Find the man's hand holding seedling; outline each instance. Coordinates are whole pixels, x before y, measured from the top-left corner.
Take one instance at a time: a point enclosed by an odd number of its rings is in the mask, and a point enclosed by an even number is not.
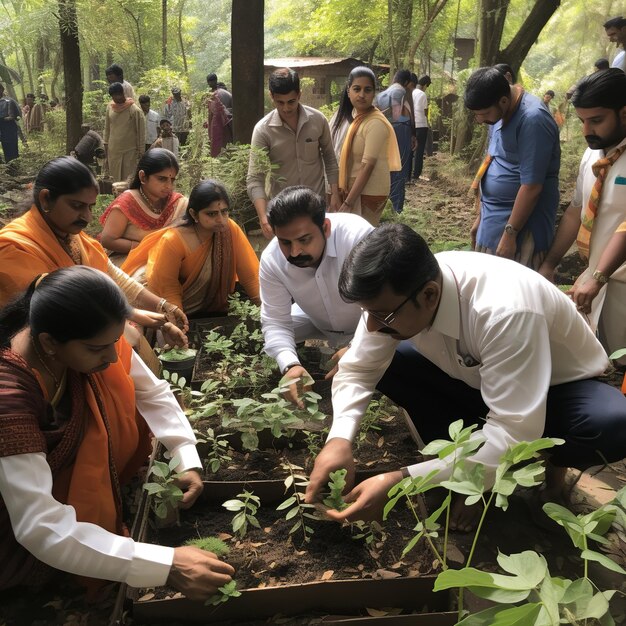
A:
[[[197,470],[188,470],[177,475],[176,483],[183,492],[183,497],[179,504],[179,508],[184,509],[188,509],[195,503],[202,492],[204,487],[202,479]]]
[[[321,493],[325,488],[331,472],[340,469],[346,469],[346,473],[345,480],[347,489],[351,489],[354,483],[355,469],[351,443],[349,440],[337,437],[328,441],[317,457],[313,468],[305,494],[305,503],[314,503],[321,498]]]
[[[313,382],[312,378],[305,368],[299,364],[294,364],[286,370],[279,384],[283,397],[287,400],[301,409],[305,408],[304,403],[301,398],[301,394],[307,391],[311,390]]]

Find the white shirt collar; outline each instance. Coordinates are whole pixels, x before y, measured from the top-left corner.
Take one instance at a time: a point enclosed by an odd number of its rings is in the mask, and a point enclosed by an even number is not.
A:
[[[458,286],[455,276],[450,267],[440,262],[440,267],[442,275],[442,291],[438,309],[433,322],[432,327],[434,330],[458,340],[460,337],[460,308]]]

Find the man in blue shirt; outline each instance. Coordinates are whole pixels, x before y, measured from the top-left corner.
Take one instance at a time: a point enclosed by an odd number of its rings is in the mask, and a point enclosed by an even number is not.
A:
[[[515,260],[536,270],[541,265],[554,237],[556,210],[559,202],[558,175],[560,164],[560,149],[558,128],[552,116],[540,99],[525,92],[520,85],[510,85],[505,77],[495,68],[484,67],[474,72],[467,83],[464,105],[474,113],[477,122],[492,125],[487,157],[480,173],[480,213],[471,229],[472,249]]]
[[[18,140],[19,128],[17,122],[21,117],[21,110],[17,102],[13,99],[3,94],[5,90],[4,85],[0,84],[0,139],[4,155],[5,164],[19,157]]]

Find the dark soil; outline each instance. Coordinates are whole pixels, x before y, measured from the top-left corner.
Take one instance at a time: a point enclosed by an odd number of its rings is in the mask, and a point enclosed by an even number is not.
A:
[[[432,559],[423,543],[401,560],[402,550],[412,536],[415,519],[410,511],[403,506],[392,512],[384,527],[385,535],[382,540],[375,540],[369,547],[363,539],[355,539],[351,536],[359,531],[327,521],[306,520],[315,531],[309,543],[304,543],[300,530],[291,537],[289,531],[295,520],[286,521],[281,511],[275,511],[276,503],[265,506],[263,502],[257,514],[261,529],[250,527],[244,540],[230,539],[231,552],[225,559],[237,569],[236,580],[240,589],[328,580],[390,577],[430,573]],[[227,538],[233,514],[214,504],[203,508],[196,507],[181,516],[181,527],[155,530],[154,542],[175,547],[184,544],[186,540],[209,536]]]

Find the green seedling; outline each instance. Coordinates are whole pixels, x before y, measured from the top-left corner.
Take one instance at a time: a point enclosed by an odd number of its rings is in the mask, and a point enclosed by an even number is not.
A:
[[[163,352],[158,356],[161,361],[173,362],[177,362],[195,358],[197,350],[190,348],[173,348]]]
[[[217,473],[222,465],[229,462],[233,459],[229,454],[230,450],[226,434],[218,434],[217,436],[212,428],[208,428],[203,438],[203,442],[208,444],[208,451],[206,455],[204,463],[207,470],[213,473]]]
[[[237,584],[236,580],[232,580],[228,583],[218,589],[218,593],[213,596],[206,601],[204,605],[212,606],[216,606],[228,601],[229,599],[241,596],[241,592],[237,590]]]
[[[256,517],[256,514],[261,503],[259,497],[244,489],[243,493],[237,494],[236,498],[225,502],[221,505],[228,510],[236,513],[232,521],[232,531],[242,539],[245,537],[248,531],[248,524],[260,529],[260,525]]]
[[[229,553],[230,549],[226,543],[217,537],[211,536],[188,540],[184,545],[196,547],[200,549],[214,553],[218,557],[224,557]]]
[[[148,493],[151,498],[151,505],[157,518],[164,520],[174,512],[178,512],[178,503],[183,499],[183,491],[175,484],[179,476],[174,470],[181,461],[177,458],[173,458],[167,463],[155,460],[148,475],[154,477],[154,482],[146,482],[143,487]]]
[[[284,481],[286,494],[290,489],[293,493],[277,507],[276,511],[285,511],[284,518],[288,521],[296,518],[294,525],[290,528],[289,533],[291,537],[300,530],[303,534],[303,538],[305,543],[309,542],[315,530],[309,524],[306,520],[319,520],[319,518],[315,513],[315,506],[304,502],[303,494],[300,490],[307,487],[308,483],[307,477],[300,473],[302,468],[287,462],[281,464],[281,467],[289,472],[289,476]]]
[[[339,469],[330,473],[328,485],[329,495],[323,499],[323,504],[329,508],[339,511],[343,510],[349,506],[345,501],[343,497],[343,492],[346,486],[346,481],[347,469]]]

